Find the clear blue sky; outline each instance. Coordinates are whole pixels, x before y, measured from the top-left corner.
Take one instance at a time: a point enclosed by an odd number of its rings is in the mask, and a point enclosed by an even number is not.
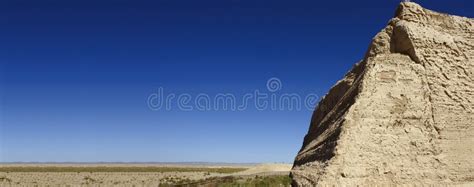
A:
[[[349,70],[352,65],[362,58],[373,36],[382,29],[393,15],[399,0],[357,1],[309,1],[201,0],[131,1],[119,0],[109,1],[75,0],[70,1],[4,0],[0,2],[0,97],[0,162],[31,161],[70,161],[83,162],[106,161],[159,161],[163,162],[198,161],[221,162],[291,162],[299,149],[308,127],[312,112],[308,110],[292,111],[279,111],[250,109],[242,111],[162,111],[152,111],[147,106],[147,97],[160,87],[175,93],[232,93],[238,95],[257,89],[264,90],[267,79],[277,77],[284,83],[281,92],[325,94],[328,89]],[[474,18],[473,1],[423,1],[415,1],[430,9]]]

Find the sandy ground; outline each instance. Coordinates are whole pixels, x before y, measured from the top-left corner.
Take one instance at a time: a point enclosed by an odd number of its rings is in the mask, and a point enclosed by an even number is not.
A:
[[[290,164],[259,164],[250,167],[246,170],[244,171],[238,172],[232,175],[244,176],[247,175],[266,175],[279,174],[283,175],[288,174],[291,169],[292,165]]]
[[[85,165],[69,164],[37,164],[33,165],[29,164],[16,164],[12,166],[35,167],[62,166],[84,167],[105,166],[109,167],[120,166],[136,166],[175,167],[182,167],[186,168],[191,167],[228,168],[247,168],[243,171],[234,173],[198,172],[0,172],[0,186],[158,186],[161,184],[185,184],[212,178],[230,176],[239,176],[246,177],[254,175],[266,176],[267,175],[288,175],[291,165],[289,164],[268,164],[246,165],[184,165],[175,164],[171,165],[162,164],[158,165],[154,164],[149,165],[119,164],[108,165],[106,164]],[[0,165],[0,167],[8,167],[13,165]]]

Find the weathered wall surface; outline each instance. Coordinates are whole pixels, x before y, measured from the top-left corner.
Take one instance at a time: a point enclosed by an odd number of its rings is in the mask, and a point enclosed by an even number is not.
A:
[[[359,63],[340,81],[334,86],[319,104],[313,115],[308,133],[305,137],[302,147],[295,160],[292,172],[293,184],[299,186],[377,184],[382,185],[405,184],[474,184],[474,19],[442,14],[427,10],[414,3],[401,3],[394,18],[389,22],[388,26],[375,36],[364,59]]]

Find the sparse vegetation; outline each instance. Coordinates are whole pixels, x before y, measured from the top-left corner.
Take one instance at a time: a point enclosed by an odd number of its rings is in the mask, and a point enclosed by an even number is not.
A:
[[[280,173],[280,166],[273,166],[276,172],[266,172],[262,173],[260,170],[268,171],[267,165],[260,166],[254,166],[249,172],[249,168],[244,168],[220,166],[216,167],[196,166],[179,166],[175,167],[161,166],[140,166],[135,165],[131,166],[123,165],[118,166],[96,165],[69,166],[63,165],[51,165],[47,166],[43,165],[8,165],[6,166],[0,166],[0,186],[15,184],[21,186],[78,186],[93,186],[97,185],[102,186],[118,186],[122,185],[131,186],[158,186],[165,187],[169,186],[178,187],[210,186],[217,187],[228,187],[232,186],[241,187],[290,186],[290,179],[284,172]]]
[[[264,187],[285,186],[290,186],[291,182],[291,181],[290,177],[285,175],[286,176],[277,175],[279,176],[266,176],[260,177],[262,176],[257,176],[253,178],[249,178],[245,181],[239,180],[234,181],[230,183],[227,182],[219,184],[218,186],[227,187],[233,186],[254,187]]]
[[[11,182],[12,180],[11,179],[4,176],[0,176],[0,182]]]
[[[196,182],[186,177],[182,177],[176,176],[174,177],[166,177],[160,180],[160,186],[175,186],[191,184]]]
[[[207,186],[230,187],[263,187],[286,186],[291,186],[291,179],[289,176],[285,175],[261,176],[256,175],[258,176],[252,177],[233,176],[219,177],[215,177],[201,180],[189,183],[183,183],[182,181],[179,183],[168,183],[159,186],[169,186],[182,185],[194,187],[192,186]]]
[[[27,166],[14,166],[10,167],[0,167],[0,172],[198,172],[221,173],[233,173],[243,171],[247,168],[218,167],[214,168],[208,167],[159,167],[151,166],[147,167],[131,166],[115,166],[111,167],[103,166],[83,167],[63,166],[49,166],[45,167]]]
[[[96,180],[89,176],[84,177],[83,179],[85,182],[85,184],[95,183],[96,181]]]

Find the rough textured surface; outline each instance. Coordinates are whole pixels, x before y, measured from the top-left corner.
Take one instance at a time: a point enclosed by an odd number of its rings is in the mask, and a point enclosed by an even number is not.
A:
[[[474,19],[448,15],[426,10],[417,4],[407,2],[400,4],[393,19],[389,22],[388,26],[375,36],[364,59],[359,63],[340,81],[334,86],[320,103],[314,113],[309,130],[304,139],[303,145],[295,160],[291,173],[293,184],[298,186],[335,185],[421,185],[466,184],[474,185]]]

